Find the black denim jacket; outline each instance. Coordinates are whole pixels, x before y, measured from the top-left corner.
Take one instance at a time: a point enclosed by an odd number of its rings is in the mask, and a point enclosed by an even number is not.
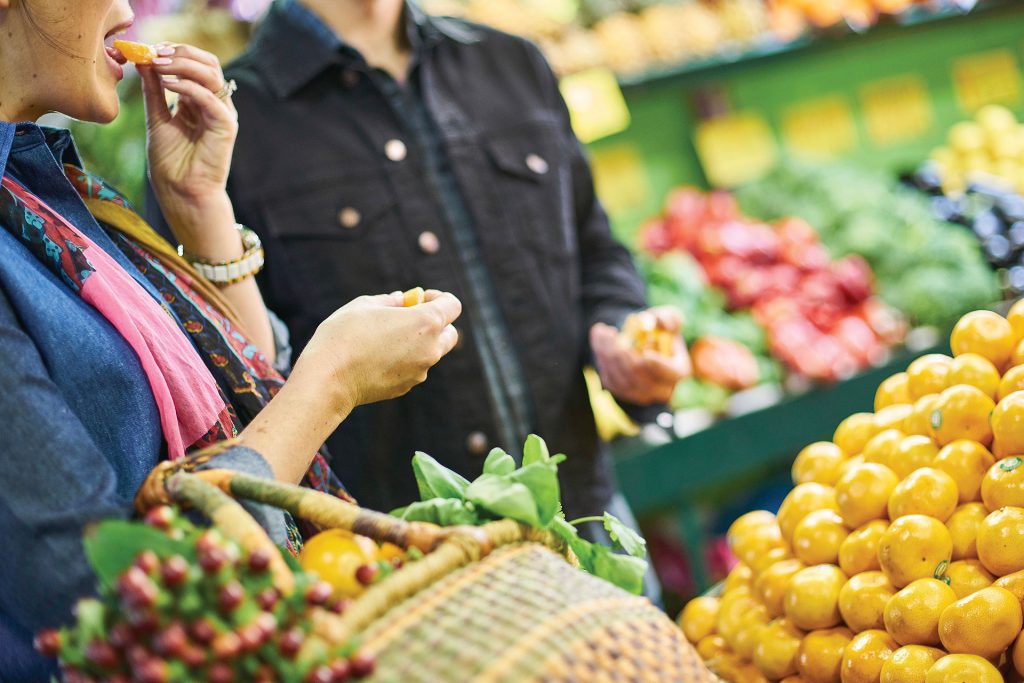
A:
[[[581,370],[590,357],[586,331],[597,321],[619,324],[627,313],[645,307],[644,288],[627,250],[612,237],[606,216],[596,198],[588,163],[575,136],[555,78],[536,47],[518,38],[457,20],[428,18],[411,4],[407,12],[425,38],[418,73],[425,103],[475,225],[481,255],[488,268],[526,384],[536,431],[570,459],[563,466],[563,495],[569,515],[601,513],[614,488],[606,456],[598,441]],[[239,219],[263,236],[268,261],[260,282],[268,305],[290,325],[296,350],[301,350],[325,316],[357,295],[401,290],[418,285],[464,294],[465,273],[453,246],[452,228],[418,146],[359,56],[329,48],[312,29],[275,3],[246,53],[226,73],[240,85],[234,99],[240,113],[240,131],[229,186]],[[433,370],[428,381],[401,399],[358,409],[328,442],[337,473],[363,504],[385,509],[417,498],[409,462],[414,450],[423,450],[470,477],[477,474],[491,445],[517,450],[522,444],[496,443],[499,430],[485,387],[479,354],[474,352],[475,331],[462,321],[463,344]]]

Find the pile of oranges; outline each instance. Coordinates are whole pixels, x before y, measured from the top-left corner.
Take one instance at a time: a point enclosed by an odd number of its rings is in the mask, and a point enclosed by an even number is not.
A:
[[[701,596],[685,606],[679,623],[710,669],[731,683],[997,683],[1024,679],[1024,300],[1014,305],[1006,318],[985,310],[964,315],[951,334],[952,357],[931,354],[914,360],[906,370],[882,381],[875,398],[875,412],[851,415],[838,426],[831,442],[811,443],[796,457],[792,472],[795,485],[775,515],[763,510],[743,515],[730,526],[727,542],[740,562],[727,577],[720,597]]]

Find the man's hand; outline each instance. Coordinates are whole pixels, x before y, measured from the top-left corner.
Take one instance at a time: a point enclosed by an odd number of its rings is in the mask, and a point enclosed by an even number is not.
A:
[[[673,338],[672,352],[669,357],[650,350],[637,352],[615,327],[599,323],[590,329],[590,341],[602,385],[618,399],[636,405],[644,406],[660,403],[668,403],[678,382],[691,374],[690,358],[681,336],[682,318],[679,312],[671,307],[660,307],[650,309],[644,313],[655,318],[658,327],[672,334]]]

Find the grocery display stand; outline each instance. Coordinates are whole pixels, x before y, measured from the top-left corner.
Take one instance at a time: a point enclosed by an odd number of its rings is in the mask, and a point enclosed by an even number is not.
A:
[[[895,353],[888,362],[843,381],[788,398],[773,406],[718,422],[703,430],[652,449],[646,448],[634,442],[622,442],[616,450],[616,466],[620,487],[639,517],[669,512],[677,519],[691,566],[695,586],[701,592],[713,585],[705,558],[707,534],[700,515],[701,507],[726,490],[753,484],[769,470],[790,464],[796,452],[811,442],[830,439],[836,426],[852,413],[872,410],[874,394],[878,386],[886,377],[904,370],[914,357],[929,353],[949,353],[948,345],[944,343],[917,352],[903,351]]]

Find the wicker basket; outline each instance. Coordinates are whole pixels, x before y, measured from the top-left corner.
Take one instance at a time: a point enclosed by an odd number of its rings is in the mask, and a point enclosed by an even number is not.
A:
[[[341,528],[407,549],[416,547],[427,554],[370,587],[339,616],[324,612],[316,629],[331,642],[343,643],[358,635],[361,650],[370,652],[378,662],[371,683],[520,683],[534,681],[717,683],[677,626],[645,598],[634,596],[573,566],[571,554],[551,535],[506,519],[479,527],[444,527],[405,521],[358,507],[321,493],[220,470],[189,473],[169,464],[155,471],[136,499],[141,510],[167,501],[196,506],[205,511],[239,505],[233,499],[245,499],[273,505],[322,528]]]

